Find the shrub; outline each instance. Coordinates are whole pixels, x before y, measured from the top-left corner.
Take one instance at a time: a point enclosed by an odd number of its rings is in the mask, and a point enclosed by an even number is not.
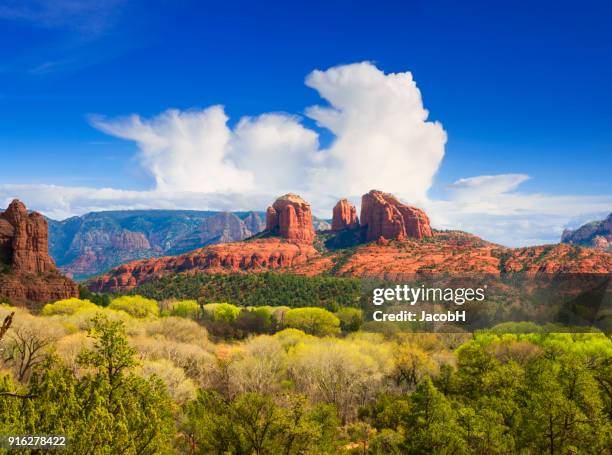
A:
[[[123,296],[112,300],[109,306],[110,309],[124,311],[130,315],[137,318],[154,318],[159,316],[159,309],[156,301],[154,300],[136,295],[137,296]]]
[[[172,307],[169,312],[170,315],[180,317],[192,319],[198,319],[200,315],[200,307],[196,300],[184,300],[175,303]]]
[[[206,314],[214,321],[221,321],[229,323],[235,321],[240,313],[240,309],[236,306],[231,304],[225,303],[210,303],[212,304],[207,304],[203,307]]]
[[[69,299],[60,300],[44,306],[42,312],[43,316],[62,315],[72,315],[80,311],[87,310],[94,310],[98,308],[96,305],[89,300],[84,300],[76,298],[71,298]]]
[[[274,334],[274,338],[276,338],[281,344],[287,350],[292,347],[309,339],[313,339],[314,337],[305,333],[304,331],[298,329],[292,328],[288,328],[278,332]]]
[[[201,326],[196,322],[188,319],[177,317],[167,317],[150,322],[146,327],[146,331],[147,335],[152,336],[160,335],[170,340],[197,345],[203,347],[209,347],[208,334],[205,328]]]
[[[363,323],[363,311],[359,309],[355,308],[351,308],[347,307],[341,309],[336,312],[336,316],[339,318],[342,331],[347,332],[353,332],[359,330],[359,329]]]
[[[145,360],[140,367],[140,374],[145,377],[148,378],[154,375],[158,377],[165,384],[170,395],[177,403],[182,404],[196,397],[196,387],[192,380],[186,376],[184,370],[174,365],[172,361],[166,359],[154,360],[156,361]]]
[[[286,314],[285,319],[285,326],[302,330],[310,334],[320,336],[332,335],[339,332],[340,320],[335,315],[324,309],[312,307],[298,308],[289,310]]]
[[[141,359],[146,360],[154,360],[166,359],[184,370],[186,375],[202,386],[210,386],[209,382],[214,378],[213,372],[216,366],[216,360],[213,354],[207,351],[202,347],[194,344],[182,343],[159,336],[155,337],[141,336],[130,338],[130,345],[137,349]]]
[[[68,328],[73,327],[82,330],[89,330],[92,325],[92,320],[99,315],[103,315],[113,321],[121,321],[129,332],[136,328],[133,323],[134,319],[124,311],[111,310],[107,308],[95,306],[92,308],[88,307],[73,314],[57,316]]]

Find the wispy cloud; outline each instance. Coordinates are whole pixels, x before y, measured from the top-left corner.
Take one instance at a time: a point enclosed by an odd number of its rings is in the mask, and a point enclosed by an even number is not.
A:
[[[609,213],[612,209],[612,195],[558,195],[520,192],[520,184],[531,177],[523,174],[499,174],[460,179],[449,186],[450,193],[446,199],[429,200],[425,206],[433,222],[438,228],[459,229],[477,234],[489,240],[511,246],[517,246],[558,242],[563,228],[578,218],[584,221],[597,219],[604,213]]]
[[[82,35],[91,37],[103,33],[113,25],[122,5],[126,3],[126,0],[107,0],[103,1],[87,0],[9,0],[0,5],[0,19],[20,21],[38,27],[50,29],[62,29],[75,31]]]
[[[130,1],[126,0],[107,0],[103,1],[81,0],[10,0],[0,3],[0,21],[11,21],[25,26],[49,31],[49,39],[43,44],[38,44],[31,47],[24,46],[13,60],[4,62],[2,71],[22,73],[39,76],[54,72],[83,67],[102,59],[108,54],[112,55],[116,50],[110,49],[91,51],[91,47],[117,32],[116,27]],[[127,40],[123,40],[123,45],[127,46]]]

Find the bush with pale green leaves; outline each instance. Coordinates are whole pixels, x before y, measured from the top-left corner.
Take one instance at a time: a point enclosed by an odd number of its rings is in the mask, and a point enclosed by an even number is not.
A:
[[[159,316],[159,309],[157,301],[136,295],[133,296],[124,296],[113,299],[108,308],[111,309],[124,311],[133,317],[141,319],[151,318],[155,318]]]
[[[182,300],[174,303],[169,311],[169,315],[179,317],[192,319],[196,319],[200,316],[201,310],[196,300]]]
[[[204,311],[212,320],[217,321],[222,321],[230,323],[236,320],[241,311],[240,308],[234,305],[226,303],[211,303],[203,306]]]
[[[43,307],[42,313],[44,316],[61,315],[71,315],[84,310],[94,310],[100,308],[90,301],[90,300],[74,298],[60,300],[53,303],[47,304]]]
[[[298,329],[310,334],[318,336],[334,335],[340,332],[340,319],[332,313],[321,308],[312,307],[290,309],[285,315],[284,324],[286,327]]]

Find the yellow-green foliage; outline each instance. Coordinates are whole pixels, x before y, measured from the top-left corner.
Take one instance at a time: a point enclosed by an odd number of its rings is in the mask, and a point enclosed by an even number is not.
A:
[[[287,361],[289,376],[298,389],[312,400],[333,403],[344,420],[355,418],[360,403],[374,399],[376,392],[380,390],[385,379],[391,371],[391,344],[377,345],[364,341],[343,340],[334,338],[314,338],[299,344],[289,350]]]
[[[98,308],[96,305],[89,300],[84,300],[75,298],[61,300],[48,304],[43,307],[42,314],[46,316],[59,315],[71,315],[84,310],[94,310]]]
[[[166,359],[160,359],[158,360],[144,360],[140,366],[139,371],[142,376],[147,377],[155,376],[161,379],[166,386],[171,396],[177,403],[181,404],[195,397],[196,387],[193,381],[185,375],[185,371],[181,368],[174,365],[174,363]]]
[[[315,338],[314,336],[306,334],[304,331],[297,329],[291,328],[287,328],[276,333],[274,336],[281,344],[286,350],[292,347],[309,339]]]
[[[231,322],[235,321],[240,313],[240,308],[234,305],[226,303],[213,303],[204,305],[204,310],[214,321],[218,321]]]
[[[195,321],[185,318],[172,316],[150,321],[145,327],[146,334],[149,336],[155,336],[160,335],[168,339],[183,343],[193,344],[204,347],[208,347],[209,343],[207,330]]]
[[[193,300],[185,300],[174,303],[169,312],[169,316],[174,316],[193,319],[197,319],[201,311],[197,301]]]
[[[60,319],[64,325],[69,331],[74,332],[77,330],[88,330],[91,326],[91,322],[96,315],[104,315],[109,319],[113,321],[121,321],[124,325],[130,334],[135,327],[134,324],[134,318],[124,311],[120,310],[115,310],[108,308],[94,306],[93,308],[87,307],[78,311],[73,314],[65,315],[55,315],[54,317]]]
[[[135,295],[136,296],[124,296],[113,299],[108,308],[115,310],[120,310],[124,311],[133,317],[140,318],[155,318],[159,316],[159,308],[157,302],[154,300]]]
[[[321,308],[311,307],[306,307],[288,310],[284,318],[284,323],[286,327],[295,328],[302,330],[312,335],[323,336],[339,333],[340,329],[340,320],[332,313]]]

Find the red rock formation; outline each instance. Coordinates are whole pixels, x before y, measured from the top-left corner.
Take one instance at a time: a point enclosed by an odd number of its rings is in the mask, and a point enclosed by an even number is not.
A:
[[[4,212],[0,213],[0,266],[4,265],[0,275],[0,296],[16,303],[23,302],[42,302],[78,296],[78,286],[71,280],[59,274],[52,259],[48,253],[48,227],[47,222],[43,216],[36,212],[28,214],[25,204],[15,199]]]
[[[380,238],[401,240],[407,238],[413,238],[420,239],[433,236],[428,217],[421,209],[403,204],[393,195],[374,190],[362,196],[361,218],[361,226],[367,226],[366,241],[372,241]]]
[[[612,254],[586,248],[567,245],[554,245],[511,249],[487,242],[470,234],[459,232],[436,233],[430,242],[422,242],[409,238],[401,243],[383,241],[359,245],[349,254],[342,250],[323,255],[319,254],[312,245],[295,242],[286,242],[276,238],[267,238],[237,243],[215,245],[177,256],[143,260],[122,265],[90,283],[90,289],[97,291],[123,291],[164,276],[180,273],[190,274],[203,273],[257,273],[269,270],[307,275],[332,274],[338,276],[366,277],[399,282],[417,277],[456,276],[498,277],[518,274],[528,279],[549,279],[559,276],[575,274],[608,274],[612,272]]]
[[[355,228],[359,226],[356,209],[347,199],[341,199],[335,206],[333,210],[332,229],[333,231],[337,231],[349,228],[350,229]]]
[[[130,289],[145,282],[176,273],[219,273],[258,272],[277,269],[285,269],[301,264],[318,255],[317,251],[311,245],[298,242],[286,242],[273,238],[267,238],[238,243],[219,244],[206,247],[182,255],[136,261],[125,264],[114,269],[90,283],[90,289],[97,291],[118,291]]]
[[[290,193],[280,197],[267,209],[266,220],[266,230],[277,234],[286,239],[302,243],[312,243],[315,236],[310,205],[299,196]]]
[[[531,278],[553,277],[562,274],[612,274],[612,254],[590,248],[565,244],[555,244],[509,249],[503,250],[503,260],[500,266],[501,272],[507,274],[521,274]]]
[[[23,272],[42,273],[55,270],[55,266],[48,252],[48,227],[47,222],[43,216],[36,212],[29,214],[24,204],[17,200],[13,200],[5,212],[0,215],[0,245],[3,245],[3,256],[9,260],[14,271]]]
[[[30,306],[31,302],[41,304],[79,296],[78,285],[70,279],[56,272],[50,272],[42,275],[22,274],[9,273],[11,274],[0,274],[0,301],[7,299],[13,304]]]
[[[408,238],[402,243],[383,241],[359,245],[349,254],[344,250],[311,258],[307,262],[291,267],[292,272],[308,275],[331,274],[342,276],[365,277],[400,282],[418,277],[449,276],[459,277],[472,276],[484,277],[517,276],[535,280],[582,275],[591,276],[597,274],[604,276],[612,273],[612,254],[589,248],[562,244],[519,248],[508,248],[487,242],[471,234],[456,232],[436,232],[430,242],[423,242]]]

